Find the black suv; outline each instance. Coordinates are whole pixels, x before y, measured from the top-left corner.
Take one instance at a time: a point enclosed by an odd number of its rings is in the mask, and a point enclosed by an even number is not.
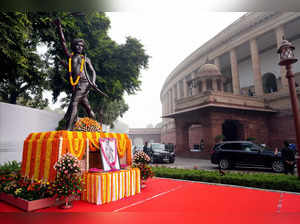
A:
[[[173,145],[167,144],[167,145],[159,143],[150,143],[148,145],[146,153],[148,154],[151,159],[151,163],[160,162],[165,162],[174,163],[175,159],[175,156],[174,147],[171,146]]]
[[[275,172],[283,172],[284,168],[283,163],[281,159],[281,155],[280,151],[276,156],[273,151],[266,150],[259,146],[249,141],[225,141],[227,142],[222,142],[215,145],[211,157],[211,163],[219,165],[221,169],[226,169],[234,167],[235,165],[242,166],[269,167]]]

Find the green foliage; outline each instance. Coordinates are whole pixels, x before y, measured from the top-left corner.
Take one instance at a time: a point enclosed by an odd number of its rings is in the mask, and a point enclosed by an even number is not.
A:
[[[65,154],[58,160],[54,166],[55,170],[57,171],[57,175],[53,187],[54,185],[54,190],[56,195],[63,198],[66,197],[73,195],[77,195],[81,192],[82,188],[80,170],[79,160],[71,154],[67,153],[68,154]]]
[[[118,44],[112,40],[107,34],[111,23],[104,13],[96,12],[92,12],[83,17],[70,16],[68,12],[56,11],[58,12],[0,12],[0,28],[1,32],[0,43],[1,68],[0,83],[0,100],[6,102],[15,104],[16,103],[34,107],[43,108],[47,106],[48,102],[42,99],[42,91],[48,89],[52,91],[53,95],[53,101],[56,102],[60,93],[65,92],[67,97],[64,101],[64,106],[68,105],[71,97],[71,86],[69,82],[65,65],[67,60],[63,51],[56,28],[52,22],[57,18],[60,18],[65,37],[70,50],[70,44],[73,39],[78,38],[84,39],[86,43],[85,52],[90,59],[97,73],[96,82],[97,86],[104,92],[108,94],[110,98],[106,98],[93,91],[89,95],[89,100],[93,109],[97,115],[97,119],[107,124],[112,125],[114,120],[128,110],[128,105],[124,102],[123,97],[124,93],[133,94],[140,89],[140,74],[141,70],[147,68],[149,56],[146,54],[142,44],[136,38],[128,37],[125,44]],[[45,44],[48,48],[47,52],[43,57],[38,55],[36,51],[39,44]]]
[[[147,68],[149,56],[146,54],[142,44],[134,38],[128,37],[125,44],[118,44],[112,40],[107,34],[111,23],[104,13],[93,12],[84,17],[66,17],[61,20],[66,40],[69,44],[75,38],[81,38],[85,40],[86,45],[85,52],[90,59],[96,72],[96,84],[101,90],[109,95],[109,99],[92,90],[88,98],[93,110],[96,114],[97,120],[112,127],[114,121],[129,109],[123,98],[124,93],[133,94],[138,91],[141,83],[140,78],[140,73],[142,69]],[[54,36],[48,35],[47,37],[53,41],[48,53],[53,57],[53,67],[49,72],[51,79],[50,85],[55,102],[61,92],[67,93],[67,98],[63,100],[65,102],[64,106],[67,106],[71,97],[71,87],[66,75],[67,69],[61,63],[61,58],[66,62],[65,54],[64,56],[61,45],[58,40],[58,35]],[[79,116],[83,118],[85,110],[79,109]],[[56,14],[57,17],[61,18],[67,14],[65,13]]]
[[[99,99],[97,102],[97,96],[93,95],[96,93],[92,93],[91,99],[92,99],[90,102],[92,107],[95,109],[96,113],[96,119],[102,123],[109,125],[112,129],[114,126],[114,122],[118,117],[122,117],[123,114],[128,110],[128,106],[123,98],[119,100],[112,100],[105,98]]]
[[[198,181],[226,184],[267,189],[287,191],[296,192],[300,192],[300,183],[299,179],[295,176],[290,176],[282,174],[276,174],[254,173],[228,172],[223,176],[220,175],[218,171],[193,170],[172,168],[158,167],[152,167],[155,176],[160,177]]]
[[[66,129],[66,125],[67,123],[65,119],[63,117],[63,119],[59,121],[58,127],[56,128],[57,132],[59,130],[65,130]]]
[[[255,142],[256,140],[256,138],[254,137],[251,137],[247,138],[247,141],[250,141]]]
[[[220,134],[221,135],[217,135],[215,138],[215,142],[219,142],[223,140],[225,137],[224,135]]]
[[[35,34],[33,24],[34,22],[28,14],[23,12],[0,12],[0,30],[1,34],[0,39],[0,65],[1,69],[0,82],[0,97],[1,101],[14,104],[17,103],[40,108],[44,108],[48,103],[47,101],[42,99],[42,91],[47,88],[45,67],[43,62],[39,55],[36,52],[39,37]]]
[[[9,161],[1,165],[0,166],[0,175],[3,174],[8,174],[14,172],[19,172],[21,168],[21,163],[14,160],[13,161]]]
[[[135,168],[139,168],[140,170],[141,179],[144,180],[148,180],[146,179],[151,178],[155,175],[154,174],[152,171],[151,165],[150,167],[148,164],[140,163],[136,163],[138,164],[133,164],[133,166],[131,167]]]

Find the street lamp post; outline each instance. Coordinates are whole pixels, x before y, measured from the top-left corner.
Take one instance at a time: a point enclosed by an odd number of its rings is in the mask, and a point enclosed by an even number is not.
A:
[[[291,43],[286,40],[282,40],[281,44],[277,52],[280,56],[280,61],[278,64],[281,66],[285,66],[287,73],[286,72],[286,77],[288,80],[289,89],[292,107],[294,119],[296,134],[296,139],[297,145],[298,155],[300,155],[300,121],[299,108],[299,104],[297,95],[295,87],[295,84],[294,75],[291,68],[292,68],[292,64],[297,62],[297,58],[295,58],[293,51],[295,48]],[[297,159],[297,164],[298,178],[300,178],[300,160],[298,157]]]

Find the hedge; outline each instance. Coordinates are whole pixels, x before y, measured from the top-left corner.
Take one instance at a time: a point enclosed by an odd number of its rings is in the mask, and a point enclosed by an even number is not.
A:
[[[300,192],[300,181],[297,176],[286,175],[282,174],[255,173],[235,172],[227,172],[222,177],[218,171],[197,170],[185,169],[174,168],[158,167],[152,167],[154,173],[156,177],[161,177],[177,179],[214,183],[234,185],[240,186],[251,187],[266,189],[286,191],[295,192]]]

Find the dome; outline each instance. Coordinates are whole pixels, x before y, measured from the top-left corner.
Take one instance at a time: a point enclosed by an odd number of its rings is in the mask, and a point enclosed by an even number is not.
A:
[[[200,77],[201,76],[205,76],[209,75],[212,76],[217,75],[221,75],[221,74],[218,67],[214,64],[205,64],[201,66],[198,73]]]

